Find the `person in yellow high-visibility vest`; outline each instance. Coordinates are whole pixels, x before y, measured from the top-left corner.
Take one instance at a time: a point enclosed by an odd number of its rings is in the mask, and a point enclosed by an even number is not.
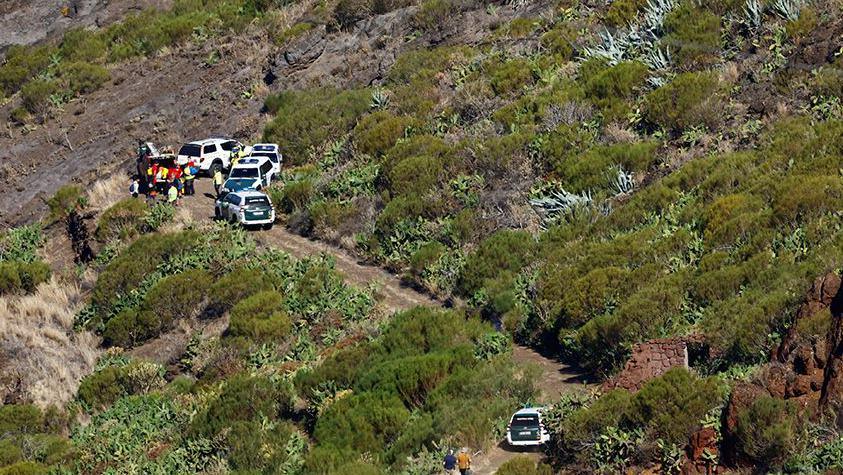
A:
[[[221,195],[220,194],[220,190],[223,183],[223,177],[222,173],[220,169],[216,169],[213,176],[213,182],[215,191],[217,196]]]

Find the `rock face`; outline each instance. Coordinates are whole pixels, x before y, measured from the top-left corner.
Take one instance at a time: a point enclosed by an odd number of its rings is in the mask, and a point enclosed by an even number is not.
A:
[[[632,391],[636,391],[648,381],[663,374],[673,367],[688,367],[688,346],[686,340],[679,338],[653,340],[635,345],[632,351],[632,355],[625,365],[623,370],[615,377],[607,381],[603,386],[606,390],[610,389],[621,388]]]
[[[837,290],[829,304],[832,320],[832,324],[827,338],[828,356],[825,363],[823,383],[821,389],[820,405],[824,408],[830,408],[838,414],[838,426],[843,426],[843,288],[840,284],[840,278],[836,276]]]

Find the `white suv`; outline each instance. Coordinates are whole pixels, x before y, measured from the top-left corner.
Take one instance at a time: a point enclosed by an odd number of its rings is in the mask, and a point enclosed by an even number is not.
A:
[[[276,174],[272,162],[266,157],[250,157],[241,158],[231,169],[228,178],[224,183],[221,191],[223,194],[233,192],[248,190],[259,190],[270,185]]]
[[[279,146],[274,143],[261,143],[253,145],[249,157],[267,157],[272,162],[274,173],[280,173],[283,157],[279,150]]]
[[[215,138],[199,141],[189,142],[181,147],[178,153],[178,162],[181,166],[192,162],[202,171],[212,176],[217,169],[228,169],[230,165],[231,154],[233,149],[243,147],[241,143],[235,140]]]
[[[215,204],[215,218],[225,220],[231,223],[239,223],[245,226],[254,225],[259,225],[266,229],[271,229],[275,219],[275,211],[269,198],[266,194],[255,191],[242,191],[229,193],[217,200]]]

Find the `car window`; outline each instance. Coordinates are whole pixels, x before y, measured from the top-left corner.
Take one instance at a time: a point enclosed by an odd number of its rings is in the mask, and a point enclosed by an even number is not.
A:
[[[236,195],[232,195],[232,203],[236,205],[240,205],[242,202],[242,198]]]
[[[217,148],[215,144],[204,145],[203,152],[204,154],[213,153],[217,151]]]
[[[196,157],[200,156],[200,151],[201,149],[199,145],[193,144],[185,144],[179,149],[178,155]]]
[[[511,427],[535,427],[539,425],[539,419],[537,415],[531,414],[524,414],[522,415],[514,415],[511,422]]]
[[[232,203],[232,200],[234,196],[233,194],[228,194],[223,198],[223,202],[230,203]]]
[[[234,147],[236,143],[235,141],[228,141],[221,143],[221,148],[226,151],[231,151]]]
[[[269,205],[269,202],[267,198],[262,196],[258,196],[256,197],[247,197],[246,200],[246,204],[249,205]]]
[[[229,178],[259,178],[259,172],[257,168],[238,168],[234,167],[231,171]]]
[[[261,169],[261,171],[264,175],[272,169],[272,165],[270,162],[266,162],[260,167]]]

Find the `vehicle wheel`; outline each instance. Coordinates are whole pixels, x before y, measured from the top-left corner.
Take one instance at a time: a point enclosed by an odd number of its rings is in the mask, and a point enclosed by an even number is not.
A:
[[[265,230],[271,230],[273,226],[274,223],[270,223],[262,225],[262,228]]]
[[[218,161],[214,161],[210,167],[209,168],[208,172],[210,177],[213,177],[218,170],[222,170],[222,164]]]

